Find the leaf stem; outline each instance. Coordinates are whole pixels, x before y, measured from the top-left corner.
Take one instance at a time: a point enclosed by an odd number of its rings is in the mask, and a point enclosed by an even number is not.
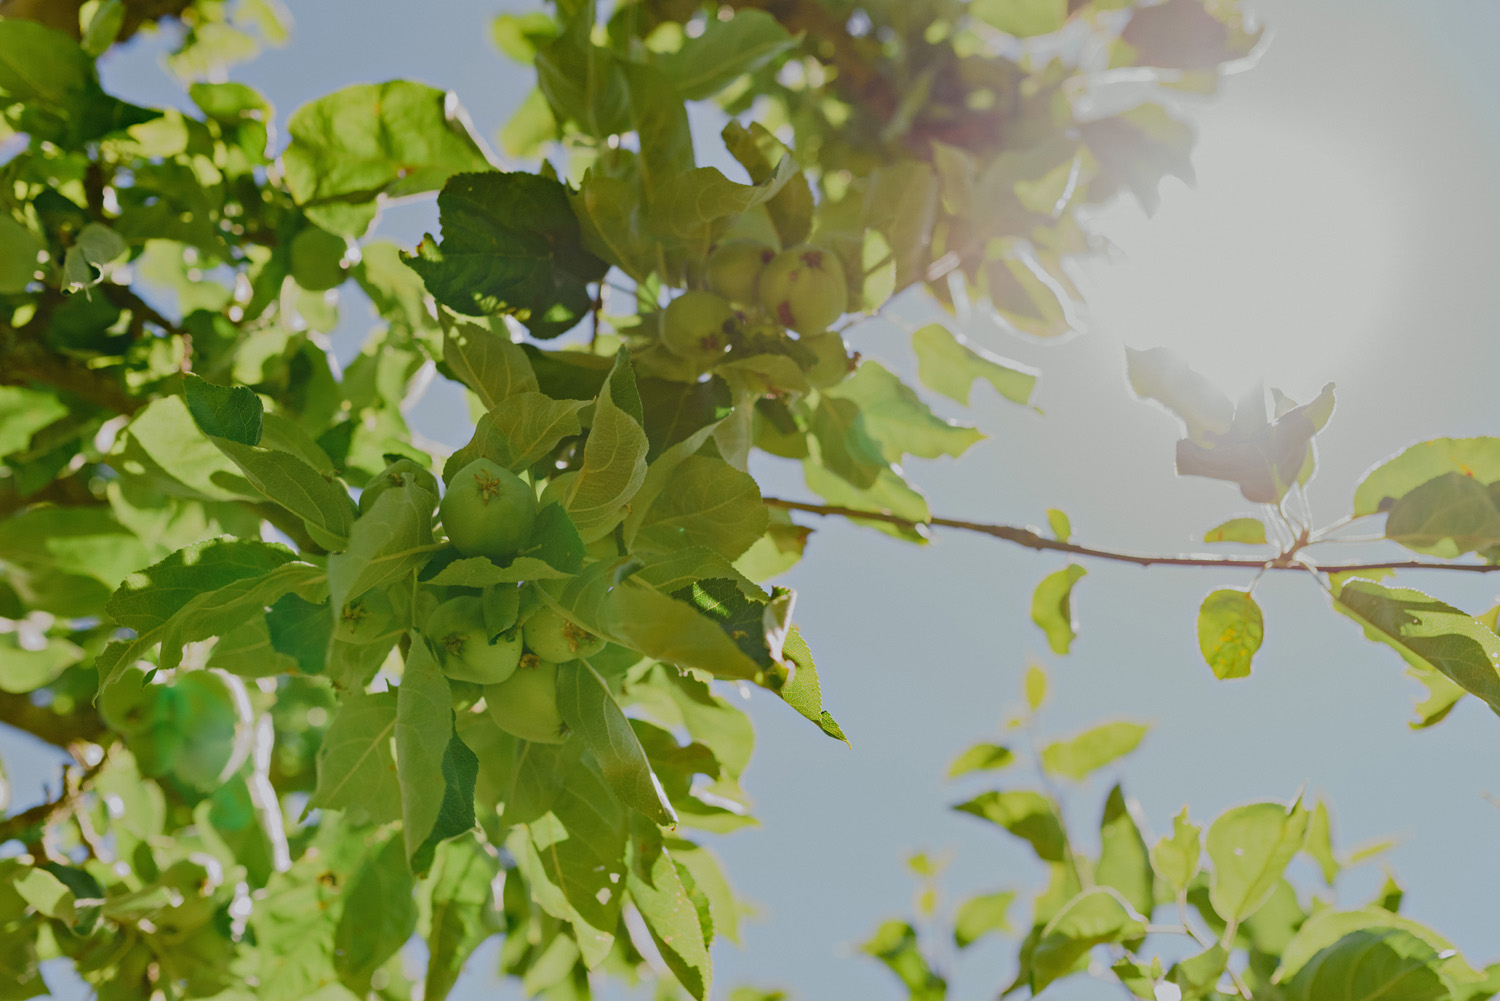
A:
[[[1486,564],[1409,560],[1327,564],[1310,563],[1303,554],[1287,554],[1264,559],[1225,557],[1202,554],[1167,555],[1130,553],[1116,550],[1094,548],[1047,538],[1029,529],[1016,526],[981,523],[943,517],[933,517],[923,522],[879,511],[869,511],[833,505],[825,505],[768,497],[762,500],[767,506],[822,516],[834,516],[854,520],[874,521],[915,530],[933,526],[983,534],[1038,551],[1056,551],[1087,558],[1127,563],[1144,567],[1155,566],[1238,568],[1266,571],[1285,570],[1304,572],[1310,569],[1320,573],[1336,573],[1381,570],[1446,570],[1485,573],[1500,571],[1500,564]]]

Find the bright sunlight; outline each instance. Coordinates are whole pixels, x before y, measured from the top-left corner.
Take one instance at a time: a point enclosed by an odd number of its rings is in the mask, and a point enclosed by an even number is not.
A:
[[[1291,125],[1240,119],[1207,124],[1193,158],[1199,180],[1195,189],[1168,178],[1158,214],[1149,220],[1133,200],[1121,199],[1101,216],[1099,229],[1123,251],[1123,260],[1091,263],[1087,272],[1093,327],[1134,347],[1169,346],[1233,396],[1263,381],[1305,399],[1324,382],[1348,373],[1348,360],[1372,335],[1395,296],[1401,261],[1396,200],[1401,194],[1359,150],[1333,136],[1297,130]]]

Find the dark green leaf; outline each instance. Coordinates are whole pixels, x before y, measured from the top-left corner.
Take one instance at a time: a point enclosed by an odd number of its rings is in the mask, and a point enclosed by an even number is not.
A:
[[[1362,625],[1367,638],[1391,646],[1420,674],[1438,671],[1500,713],[1500,637],[1478,620],[1415,589],[1386,587],[1358,578],[1343,585],[1334,607]]]
[[[586,662],[575,660],[558,665],[557,692],[558,708],[570,730],[580,735],[599,764],[604,778],[621,801],[663,826],[673,826],[677,821],[676,815],[649,763],[638,739],[603,679]]]
[[[1444,558],[1454,558],[1468,552],[1487,549],[1500,542],[1500,510],[1496,507],[1489,488],[1472,476],[1459,472],[1447,472],[1412,489],[1391,504],[1386,525],[1386,537],[1414,551]]]
[[[207,382],[190,373],[184,376],[184,396],[193,420],[204,434],[245,446],[258,446],[262,437],[263,408],[254,391],[244,386],[222,386]]]
[[[591,309],[593,298],[585,286],[602,278],[607,266],[583,247],[578,226],[562,183],[532,174],[489,172],[458,174],[445,184],[438,200],[443,239],[440,245],[425,237],[415,254],[402,256],[421,276],[436,300],[465,315],[517,314],[536,337],[553,337],[571,328]]]
[[[705,933],[698,912],[658,831],[639,816],[632,816],[627,888],[666,964],[691,996],[701,1001],[705,1001],[711,988],[712,966]]]
[[[1029,790],[1007,792],[989,791],[955,807],[958,811],[968,813],[989,821],[1030,843],[1039,858],[1045,861],[1063,861],[1068,844],[1061,823],[1050,801],[1040,794]]]
[[[392,749],[397,717],[397,699],[395,693],[367,693],[358,688],[345,695],[329,729],[319,746],[317,762],[318,784],[308,803],[308,809],[346,810],[354,823],[382,823],[399,818],[402,812],[402,793]]]
[[[344,984],[360,995],[369,994],[372,975],[409,940],[417,925],[417,908],[413,896],[415,886],[400,837],[396,835],[373,848],[344,891],[342,912],[335,932],[335,965]]]

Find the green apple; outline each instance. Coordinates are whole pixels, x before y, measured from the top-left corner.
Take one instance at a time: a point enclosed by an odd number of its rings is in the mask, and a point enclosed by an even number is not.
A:
[[[804,373],[812,386],[820,389],[829,388],[843,381],[851,372],[859,357],[857,353],[851,355],[847,344],[839,334],[829,332],[801,338],[798,343],[809,350],[812,356],[812,363],[804,368]]]
[[[292,277],[301,287],[310,291],[326,291],[342,284],[346,276],[343,262],[348,250],[345,239],[315,226],[308,226],[297,233],[290,242],[289,254]]]
[[[482,556],[498,562],[505,562],[514,556],[530,537],[538,509],[534,489],[510,471],[487,459],[478,459],[465,466],[455,474],[441,500],[440,517],[452,544],[466,557]]]
[[[497,684],[507,679],[515,672],[522,653],[520,630],[514,629],[502,633],[491,643],[486,634],[482,599],[476,596],[459,596],[440,604],[426,620],[425,633],[432,641],[438,653],[444,673],[451,679],[485,685]]]
[[[738,321],[732,306],[726,299],[714,293],[694,290],[686,292],[674,299],[661,314],[660,331],[662,344],[673,354],[706,369],[722,356],[729,346],[729,337]]]
[[[733,239],[717,244],[708,257],[704,277],[710,290],[732,303],[749,306],[757,303],[760,276],[764,268],[777,255],[774,248],[758,241],[743,239]]]
[[[541,743],[563,743],[568,732],[556,705],[556,664],[540,660],[533,655],[526,655],[515,673],[506,682],[486,687],[484,694],[487,708],[492,720],[503,730],[525,740]]]
[[[344,642],[359,645],[378,641],[389,637],[400,629],[397,615],[385,589],[373,589],[345,606],[334,629],[335,638]]]
[[[847,310],[848,292],[842,264],[832,251],[808,245],[801,245],[780,252],[765,268],[760,277],[759,290],[761,304],[766,311],[785,326],[801,334],[817,334],[825,330]]]
[[[413,482],[427,490],[436,498],[439,492],[436,479],[431,472],[411,459],[400,458],[388,466],[366,485],[359,499],[358,506],[361,513],[369,511],[380,495],[391,488],[404,486],[408,482]]]
[[[526,648],[544,661],[563,662],[591,656],[602,650],[606,643],[604,639],[584,629],[549,607],[541,607],[526,620],[523,629],[523,636]]]
[[[148,730],[152,727],[156,712],[156,703],[161,691],[159,687],[148,684],[145,672],[133,665],[126,668],[119,678],[100,693],[98,700],[98,711],[106,725],[117,732],[128,736]]]
[[[172,769],[185,784],[203,791],[211,791],[242,765],[251,750],[253,713],[243,681],[222,671],[207,669],[178,674],[170,687],[177,699],[177,725],[183,735],[183,744]]]

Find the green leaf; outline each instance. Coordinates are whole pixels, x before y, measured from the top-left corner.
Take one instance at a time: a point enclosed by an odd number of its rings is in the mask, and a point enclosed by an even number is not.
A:
[[[580,230],[563,185],[554,179],[518,172],[459,173],[445,184],[438,198],[442,243],[425,236],[415,253],[402,258],[422,276],[427,289],[439,302],[465,315],[478,316],[506,313],[516,314],[536,337],[553,337],[573,327],[592,307],[593,299],[586,284],[602,279],[608,266],[583,247]]]
[[[1012,890],[974,896],[964,902],[955,914],[953,936],[957,948],[964,949],[988,933],[997,932],[1008,935],[1012,929],[1007,915],[1016,895]]]
[[[1432,670],[1420,670],[1411,666],[1407,673],[1428,689],[1427,698],[1415,704],[1417,719],[1408,724],[1413,729],[1421,729],[1434,725],[1444,719],[1458,702],[1467,694],[1464,689],[1445,675]]]
[[[601,610],[603,617],[601,632],[647,656],[686,667],[695,667],[720,677],[749,680],[760,674],[762,666],[748,656],[715,622],[687,603],[627,580],[612,591]]]
[[[968,813],[989,821],[1030,843],[1039,858],[1045,861],[1060,862],[1066,857],[1067,841],[1060,821],[1051,802],[1040,794],[1029,790],[1007,792],[988,791],[953,808],[958,811]]]
[[[1214,865],[1214,877],[1210,892],[1210,900],[1216,912],[1228,921],[1240,921],[1250,916],[1269,899],[1287,864],[1302,849],[1309,822],[1309,815],[1298,799],[1288,807],[1273,802],[1257,803],[1232,809],[1220,815],[1210,827],[1206,837],[1207,852]]]
[[[1134,750],[1150,729],[1148,725],[1125,722],[1113,722],[1094,727],[1070,739],[1049,744],[1040,751],[1042,768],[1049,773],[1078,781]]]
[[[1421,485],[1449,473],[1457,473],[1483,484],[1500,481],[1500,437],[1477,437],[1473,438],[1440,438],[1413,445],[1368,473],[1356,489],[1353,502],[1353,515],[1362,516],[1389,510],[1395,502]]]
[[[1045,672],[1039,665],[1032,664],[1027,667],[1023,680],[1023,691],[1029,710],[1034,713],[1040,709],[1045,702],[1048,692],[1048,680]]]
[[[451,698],[450,689],[424,639],[413,642],[398,696],[396,738],[398,775],[402,783],[403,826],[412,870],[420,876],[427,874],[439,843],[466,833],[475,826],[475,790],[479,767],[478,759],[458,735],[452,710],[447,710],[446,736],[440,736],[439,717]],[[440,763],[435,749],[442,747]]]
[[[327,651],[333,636],[334,621],[328,602],[312,603],[295,594],[286,594],[273,603],[266,615],[267,636],[272,650],[292,658],[296,670],[308,675],[321,674],[325,668]]]
[[[506,841],[537,903],[551,916],[570,922],[585,963],[597,967],[613,946],[628,877],[626,818],[622,808],[587,759],[574,755],[570,765],[539,745],[529,745],[525,758],[537,757],[541,766],[550,757],[563,767],[559,770],[527,769],[537,774],[529,782],[545,790],[549,798],[542,812]],[[517,785],[528,780],[522,775],[517,778]]]
[[[701,167],[687,171],[675,178],[653,207],[652,221],[661,235],[675,238],[690,245],[706,246],[712,243],[719,221],[745,212],[772,199],[799,171],[791,157],[785,157],[778,164],[774,173],[759,183],[747,185],[731,181],[716,167]]]
[[[1047,923],[1031,957],[1032,992],[1040,992],[1047,985],[1077,970],[1095,945],[1118,944],[1142,938],[1147,934],[1146,919],[1137,913],[1116,893],[1110,889],[1097,888],[1086,891],[1073,899]]]
[[[1057,509],[1047,509],[1049,527],[1058,541],[1067,542],[1071,536],[1072,530],[1071,522],[1065,512]]]
[[[525,392],[506,398],[479,418],[473,438],[469,443],[449,457],[444,468],[445,478],[451,479],[452,475],[476,459],[485,458],[518,473],[544,458],[563,440],[581,434],[580,412],[588,405],[584,400],[556,400],[537,392]]]
[[[38,268],[38,254],[45,249],[43,242],[28,228],[15,220],[7,213],[0,212],[0,294],[22,294]],[[28,392],[17,387],[5,387],[0,396],[0,416],[9,408],[5,402],[5,394]],[[0,418],[0,444],[5,440],[5,420]],[[1,445],[0,454],[8,454]]]
[[[0,30],[0,92],[15,102],[34,102],[65,109],[87,95],[94,80],[93,62],[71,37],[34,21],[8,18]]]
[[[1500,714],[1500,638],[1482,623],[1455,608],[1412,588],[1385,588],[1370,581],[1355,579],[1342,586],[1334,607],[1362,625],[1367,638],[1389,645],[1420,674],[1442,673],[1465,690],[1477,696]]]
[[[455,377],[475,393],[487,411],[493,411],[514,394],[535,394],[538,388],[535,374],[523,350],[513,342],[475,324],[455,323],[445,333],[443,343],[443,361]]]
[[[1320,952],[1302,968],[1286,987],[1286,997],[1291,1001],[1362,1001],[1375,998],[1398,997],[1406,1001],[1438,1001],[1453,997],[1454,984],[1439,970],[1438,952],[1429,944],[1405,931],[1388,928],[1354,931]]]
[[[957,457],[984,437],[976,429],[951,423],[936,416],[918,396],[897,377],[876,362],[867,360],[848,379],[826,392],[825,396],[849,401],[855,404],[865,430],[881,444],[886,458],[894,462],[908,454],[926,458],[935,458],[945,455]]]
[[[1155,904],[1154,879],[1148,848],[1123,795],[1121,786],[1117,784],[1108,796],[1101,820],[1101,853],[1093,875],[1096,885],[1115,889],[1137,912],[1150,916]]]
[[[340,610],[370,589],[407,577],[424,566],[438,548],[432,532],[432,518],[438,499],[412,477],[400,486],[394,486],[381,493],[372,506],[353,522],[346,551],[330,556],[327,563],[332,606]]]
[[[1335,854],[1332,843],[1331,820],[1328,808],[1324,802],[1320,800],[1312,812],[1307,835],[1303,849],[1306,854],[1316,862],[1327,886],[1332,887],[1342,867]]]
[[[705,546],[732,560],[740,556],[766,532],[769,518],[754,478],[720,459],[695,455],[688,456],[675,466],[670,478],[654,500],[635,538],[644,548],[670,551],[689,546]]]
[[[571,731],[579,734],[598,763],[604,778],[620,800],[662,826],[676,825],[677,817],[634,732],[607,685],[595,670],[583,661],[575,660],[558,665],[557,688],[558,709]]]
[[[1264,524],[1258,518],[1248,517],[1229,519],[1209,531],[1204,535],[1204,541],[1208,543],[1230,542],[1248,544],[1265,544],[1267,540]]]
[[[705,1001],[711,988],[712,965],[705,933],[699,915],[663,842],[660,833],[638,816],[632,816],[627,889],[664,961],[687,992],[699,1001]]]
[[[69,925],[73,924],[75,913],[75,894],[57,876],[43,868],[28,868],[24,874],[15,879],[14,889],[28,904],[42,915],[58,920]]]
[[[1003,398],[1022,405],[1029,403],[1038,378],[1034,370],[991,353],[969,342],[939,323],[923,326],[912,335],[912,347],[917,356],[919,380],[929,388],[967,406],[973,384],[978,379],[985,379]]]
[[[0,386],[0,457],[26,449],[35,433],[67,414],[68,409],[54,394],[15,386]],[[3,228],[8,218],[0,215],[0,238],[3,238]]]
[[[1071,605],[1071,596],[1074,585],[1088,572],[1082,566],[1071,564],[1064,569],[1048,575],[1037,587],[1032,599],[1031,618],[1045,632],[1050,647],[1055,654],[1067,654],[1076,635]]]
[[[291,140],[282,160],[287,187],[299,205],[316,207],[336,203],[364,204],[382,195],[393,197],[438,189],[451,176],[463,171],[488,170],[489,164],[462,112],[448,93],[419,83],[398,80],[379,84],[361,84],[347,87],[302,106],[290,118],[287,125]],[[326,218],[317,218],[318,224],[335,232],[358,236],[364,226],[336,228]]]
[[[820,683],[810,649],[796,627],[792,627],[785,637],[782,650],[783,660],[793,668],[792,678],[783,685],[778,693],[787,704],[818,726],[825,734],[837,740],[849,743],[841,728],[832,715],[823,708]]]
[[[947,996],[947,982],[933,970],[920,949],[916,932],[909,924],[901,921],[887,921],[880,926],[871,938],[860,946],[861,950],[877,959],[900,979],[908,991],[908,1001],[943,1001]]]
[[[395,692],[369,693],[357,688],[341,697],[338,711],[319,746],[317,760],[317,785],[308,803],[308,809],[345,810],[351,822],[381,824],[402,816],[402,793],[392,749],[397,717],[397,698]]]
[[[343,907],[334,935],[334,963],[344,984],[362,997],[371,990],[371,978],[409,939],[416,927],[418,914],[414,894],[415,884],[405,856],[401,837],[387,839],[372,849],[344,891]]]
[[[1007,747],[989,743],[979,743],[970,747],[957,757],[950,766],[947,775],[952,778],[975,771],[1000,769],[1007,767],[1014,762],[1015,756]]]
[[[132,640],[113,641],[97,659],[101,690],[116,681],[125,668],[139,659],[155,645],[160,644],[159,666],[166,669],[175,668],[181,661],[185,644],[225,634],[243,623],[248,616],[262,614],[265,606],[274,603],[284,595],[293,593],[316,604],[325,600],[327,587],[326,574],[315,566],[301,562],[286,564],[256,576],[242,578],[214,590],[198,593],[181,605],[165,620],[142,631]]]
[[[1414,551],[1444,558],[1454,558],[1468,552],[1487,549],[1500,542],[1500,515],[1488,487],[1473,477],[1459,472],[1447,472],[1410,490],[1391,505],[1386,525],[1386,537]]]
[[[858,404],[852,401],[824,395],[819,401],[811,416],[809,430],[819,444],[821,465],[859,489],[868,489],[875,486],[878,477],[890,466],[878,442],[872,436]]]
[[[592,542],[607,535],[626,515],[626,507],[644,481],[647,469],[646,456],[649,444],[640,420],[640,402],[627,352],[622,350],[616,358],[614,369],[597,399],[593,423],[584,450],[584,462],[565,505],[584,542]],[[628,408],[633,399],[633,414]]]
[[[184,397],[193,421],[202,432],[211,438],[222,438],[229,442],[244,446],[259,446],[262,435],[263,408],[254,391],[244,386],[222,386],[207,382],[192,373],[184,375]]]
[[[1198,873],[1201,849],[1201,827],[1192,823],[1189,819],[1186,807],[1174,818],[1172,835],[1163,838],[1151,849],[1150,856],[1153,868],[1173,889],[1178,895],[1184,893]]]
[[[738,11],[728,20],[708,19],[702,34],[695,38],[685,38],[681,47],[675,52],[659,56],[656,63],[682,96],[689,100],[704,100],[714,95],[743,74],[753,72],[796,46],[801,36],[791,36],[774,17],[764,11],[748,9]]]
[[[1206,661],[1220,680],[1248,677],[1251,670],[1251,659],[1263,642],[1264,628],[1262,612],[1249,591],[1234,589],[1221,589],[1208,594],[1202,605],[1196,622],[1200,649]]]
[[[1340,942],[1354,936],[1355,943],[1368,943],[1371,939],[1358,933],[1400,932],[1408,950],[1417,951],[1404,936],[1415,939],[1429,947],[1438,959],[1433,964],[1450,984],[1474,984],[1484,979],[1457,952],[1451,942],[1419,923],[1379,908],[1367,907],[1359,910],[1343,911],[1327,909],[1313,915],[1302,926],[1282,954],[1276,978],[1283,984],[1293,984],[1308,969],[1308,981],[1323,982],[1317,968],[1343,951],[1336,948]],[[1335,966],[1352,974],[1358,963],[1347,964],[1364,949],[1355,948]]]
[[[479,944],[502,929],[495,905],[493,884],[500,871],[499,860],[475,838],[469,837],[446,842],[438,846],[428,891],[423,900],[421,933],[428,946],[428,961],[423,996],[425,1001],[445,1001],[470,957]]]

